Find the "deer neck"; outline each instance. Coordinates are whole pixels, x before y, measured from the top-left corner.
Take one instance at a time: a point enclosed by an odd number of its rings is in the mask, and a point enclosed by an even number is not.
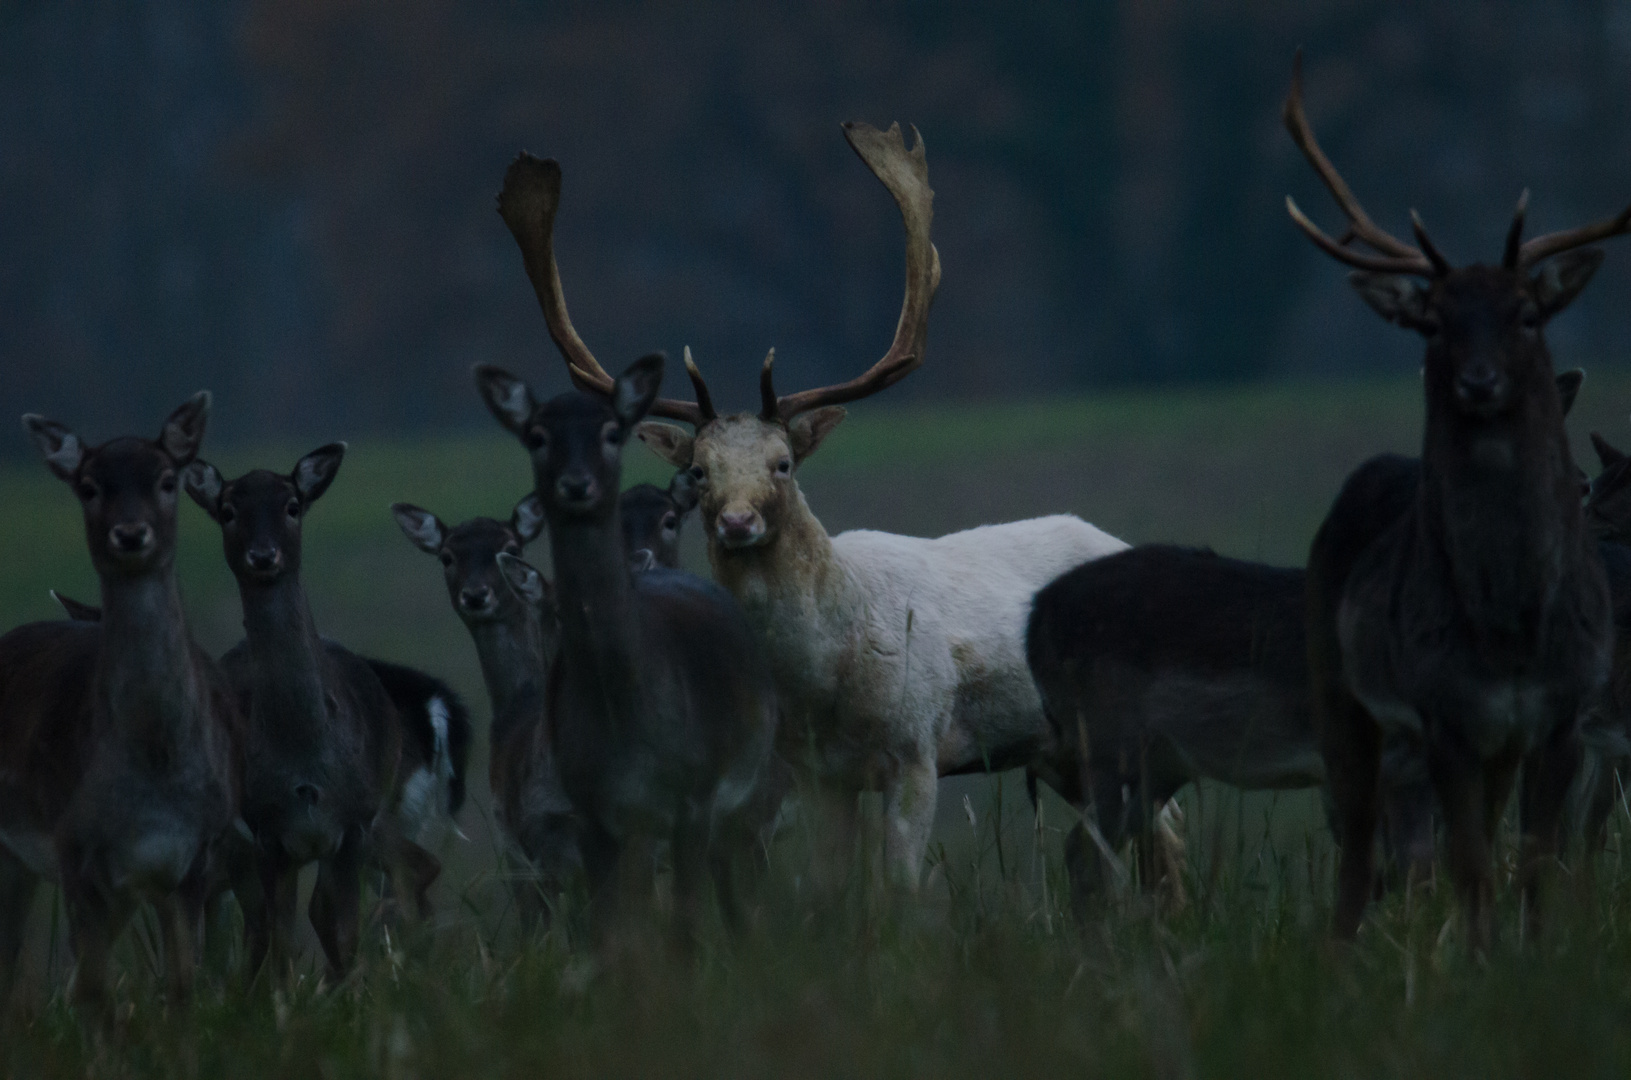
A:
[[[289,573],[268,584],[240,581],[245,634],[251,661],[251,717],[259,731],[297,740],[320,737],[330,711],[324,688],[322,646],[298,574]]]
[[[558,650],[563,668],[573,676],[585,675],[594,678],[607,690],[633,687],[639,684],[636,604],[630,567],[623,553],[620,522],[615,509],[605,519],[551,518],[549,528],[560,629]]]
[[[151,741],[167,746],[180,746],[196,736],[208,717],[208,691],[198,670],[172,564],[152,573],[129,578],[104,575],[101,580],[102,634],[96,680],[101,689],[101,701],[117,730],[126,732],[139,741]]]
[[[1427,537],[1449,564],[1451,586],[1471,624],[1498,639],[1520,643],[1530,638],[1557,596],[1584,534],[1574,467],[1559,417],[1545,411],[1551,403],[1541,394],[1528,394],[1511,416],[1472,424],[1457,416],[1429,414],[1424,449],[1424,480],[1418,496]]]
[[[490,746],[499,746],[517,717],[518,705],[526,699],[540,700],[547,668],[541,613],[529,604],[516,604],[517,611],[506,619],[479,623],[471,628],[492,710]]]

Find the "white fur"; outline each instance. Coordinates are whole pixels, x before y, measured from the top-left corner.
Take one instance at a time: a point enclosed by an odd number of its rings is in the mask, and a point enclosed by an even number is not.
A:
[[[1073,516],[1054,516],[973,529],[932,540],[870,531],[850,531],[828,540],[797,495],[795,515],[805,518],[805,536],[782,536],[777,544],[795,549],[777,554],[762,573],[724,574],[767,643],[784,710],[783,726],[796,765],[800,747],[809,747],[816,770],[845,789],[883,788],[886,804],[886,856],[893,870],[915,884],[934,815],[937,776],[981,764],[990,753],[1044,740],[1048,728],[1025,656],[1024,635],[1034,595],[1042,586],[1079,564],[1124,549],[1128,545]]]
[[[433,756],[429,766],[416,769],[404,782],[398,812],[404,835],[423,846],[436,847],[451,824],[451,783],[454,772],[449,745],[449,713],[446,702],[438,695],[431,698],[427,705],[427,713],[435,735]]]

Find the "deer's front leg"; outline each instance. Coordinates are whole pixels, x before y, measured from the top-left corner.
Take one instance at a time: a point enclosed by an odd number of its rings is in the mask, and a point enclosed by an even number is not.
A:
[[[0,1014],[5,1011],[21,950],[26,922],[37,887],[38,878],[22,861],[4,848],[0,848]]]
[[[333,856],[321,862],[308,913],[328,961],[331,973],[337,979],[344,978],[350,971],[355,960],[359,936],[361,877],[363,847],[360,830],[351,829]]]
[[[914,892],[918,889],[923,860],[934,820],[938,789],[938,769],[932,753],[926,753],[915,759],[904,762],[884,786],[884,851],[886,866],[893,882]]]

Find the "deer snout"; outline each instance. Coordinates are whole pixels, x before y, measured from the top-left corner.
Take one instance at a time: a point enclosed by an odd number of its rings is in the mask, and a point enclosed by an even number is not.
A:
[[[321,788],[313,784],[307,783],[300,783],[295,786],[295,793],[298,798],[309,806],[316,806],[321,803],[323,794]]]
[[[598,486],[591,475],[583,474],[564,474],[558,478],[555,487],[558,501],[570,505],[580,505],[592,502],[598,494]]]
[[[750,546],[762,539],[765,533],[764,520],[758,512],[750,510],[725,510],[720,513],[716,522],[716,530],[719,538],[726,547],[737,547]]]
[[[1505,381],[1500,372],[1494,367],[1480,365],[1463,370],[1457,375],[1455,387],[1457,397],[1464,405],[1481,406],[1496,401],[1505,390]]]
[[[280,548],[274,544],[249,548],[245,551],[244,560],[250,570],[256,573],[263,574],[277,570],[282,565],[282,554]]]
[[[109,533],[110,542],[115,551],[123,555],[135,555],[145,553],[154,543],[154,533],[152,527],[145,523],[121,523],[111,527]]]
[[[494,598],[494,590],[485,584],[477,586],[468,586],[461,590],[459,597],[460,606],[468,612],[477,613],[485,611],[492,606]]]

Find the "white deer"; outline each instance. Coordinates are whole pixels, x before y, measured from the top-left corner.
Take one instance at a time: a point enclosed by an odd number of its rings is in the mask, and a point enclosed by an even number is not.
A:
[[[915,888],[935,812],[938,776],[1028,765],[1050,734],[1025,656],[1024,633],[1033,595],[1062,572],[1127,545],[1071,515],[980,527],[932,540],[857,529],[831,538],[805,503],[795,471],[846,415],[841,403],[867,397],[904,378],[923,361],[927,317],[941,271],[930,237],[932,198],[921,136],[908,151],[897,124],[886,132],[854,123],[843,126],[847,141],[896,199],[906,227],[906,292],[893,344],[879,363],[851,382],[777,397],[771,380],[773,350],[761,371],[762,412],[719,417],[687,349],[686,362],[697,401],[660,400],[651,413],[695,425],[695,435],[671,425],[647,422],[638,435],[659,454],[697,479],[712,572],[739,600],[767,648],[782,706],[782,753],[791,764],[813,769],[820,788],[843,793],[841,835],[853,834],[856,791],[882,790],[885,807],[884,855],[893,876]],[[613,383],[573,329],[566,308],[551,244],[561,176],[557,167],[500,193],[499,210],[519,244],[551,334],[579,387],[606,392]]]

